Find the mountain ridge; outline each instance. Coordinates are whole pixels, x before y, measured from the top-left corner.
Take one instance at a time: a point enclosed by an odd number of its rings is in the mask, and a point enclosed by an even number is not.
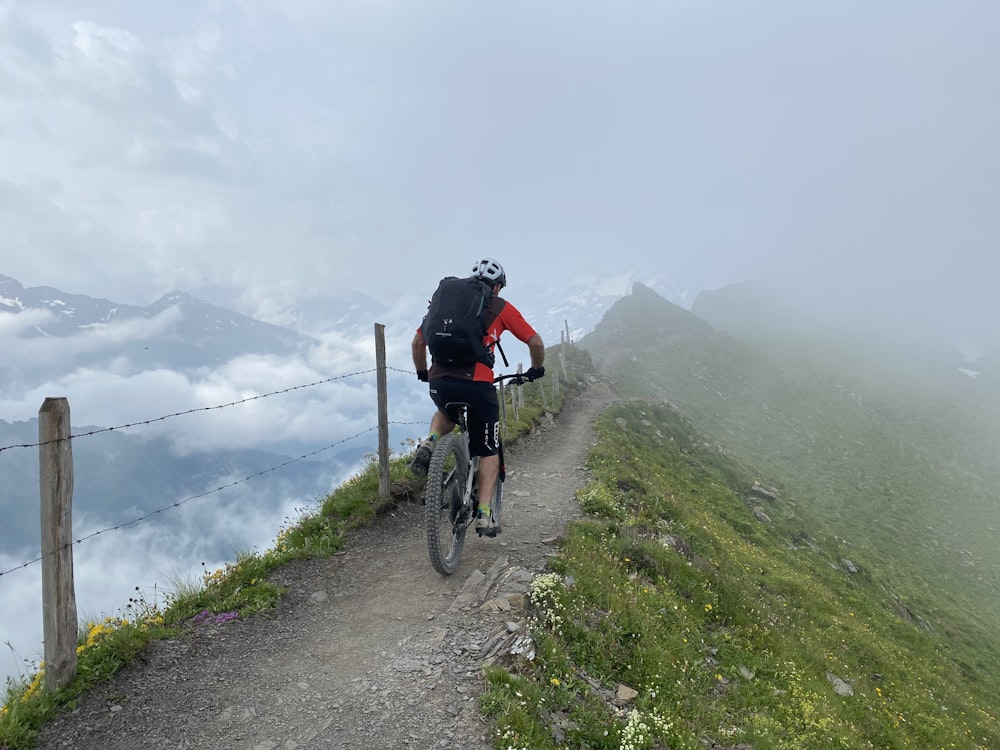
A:
[[[963,591],[977,609],[1000,621],[1000,560],[996,559],[994,537],[997,520],[991,497],[1000,477],[994,458],[1000,439],[996,426],[1000,413],[1000,399],[958,372],[915,372],[911,361],[877,360],[868,366],[862,350],[855,360],[841,361],[824,347],[804,348],[798,338],[783,348],[777,344],[767,347],[710,327],[690,336],[690,327],[670,328],[678,313],[667,302],[643,293],[644,307],[623,299],[610,310],[603,324],[579,343],[586,351],[603,352],[598,368],[617,382],[623,395],[655,395],[669,401],[711,435],[747,461],[796,488],[798,494],[816,498],[812,513],[840,530],[840,538],[866,538],[865,552],[889,571],[908,565],[923,577],[911,596],[935,598],[943,591]],[[904,531],[923,552],[907,549],[899,560],[891,552]],[[961,583],[972,560],[978,571],[974,579]]]
[[[176,367],[187,369],[216,364],[244,353],[291,354],[312,341],[311,337],[260,321],[199,299],[180,291],[172,291],[145,307],[120,304],[113,301],[81,294],[72,294],[47,286],[27,288],[11,277],[0,276],[0,312],[17,315],[47,313],[19,330],[19,336],[26,339],[53,337],[66,338],[81,334],[92,334],[113,324],[150,323],[176,308],[177,318],[163,321],[163,326],[149,325],[135,332],[133,340],[123,339],[112,356],[127,356],[140,367]],[[84,364],[91,365],[100,360],[96,355],[83,355]]]

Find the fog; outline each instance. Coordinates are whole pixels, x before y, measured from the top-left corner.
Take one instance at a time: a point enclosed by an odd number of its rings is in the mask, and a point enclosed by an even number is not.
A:
[[[995,243],[1000,231],[1000,101],[995,92],[1000,6],[986,0],[815,4],[771,0],[755,3],[636,2],[626,8],[600,3],[310,3],[179,2],[157,9],[125,2],[31,3],[8,0],[0,7],[4,176],[0,181],[1,271],[33,286],[46,284],[143,305],[173,288],[278,319],[301,296],[361,290],[385,302],[467,268],[482,253],[506,263],[512,291],[530,280],[636,272],[663,278],[691,294],[754,278],[790,278],[814,290],[808,299],[840,297],[917,327],[951,312],[950,331],[992,304],[989,283],[1000,269]]]

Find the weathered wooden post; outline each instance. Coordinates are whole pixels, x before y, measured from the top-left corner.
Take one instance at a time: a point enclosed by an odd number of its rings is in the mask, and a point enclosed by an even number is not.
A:
[[[385,325],[375,322],[377,388],[378,396],[378,450],[379,472],[379,495],[387,498],[390,494],[389,447],[387,397],[387,380],[385,338]]]
[[[69,405],[67,397],[46,398],[39,412],[40,516],[41,526],[43,635],[44,643],[44,679],[46,689],[51,693],[65,687],[76,677],[77,659],[76,652],[78,625],[74,585],[72,523],[73,469]]]
[[[511,410],[515,421],[519,420],[516,386],[512,384],[507,384],[506,389],[510,395]]]

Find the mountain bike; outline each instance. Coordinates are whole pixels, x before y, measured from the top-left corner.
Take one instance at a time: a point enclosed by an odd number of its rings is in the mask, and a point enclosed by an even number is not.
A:
[[[478,486],[477,473],[479,457],[470,455],[467,416],[468,403],[458,402],[447,403],[447,411],[459,428],[438,440],[431,457],[427,475],[425,516],[428,546],[431,562],[435,570],[442,575],[450,575],[457,569],[465,541],[466,533],[475,520],[478,503]],[[502,489],[505,472],[502,440],[499,445],[499,471],[491,506],[491,515],[495,526],[499,529],[502,504]],[[519,385],[530,381],[522,372],[495,377],[494,384],[507,380]]]

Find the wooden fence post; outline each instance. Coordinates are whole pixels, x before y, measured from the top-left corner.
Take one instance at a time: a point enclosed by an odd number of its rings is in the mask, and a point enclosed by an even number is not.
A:
[[[501,420],[503,432],[503,438],[506,439],[508,434],[506,401],[505,388],[503,381],[499,382],[499,400],[501,415]]]
[[[45,398],[39,413],[40,514],[41,528],[43,636],[44,644],[44,679],[46,689],[51,693],[65,687],[76,677],[77,659],[76,650],[78,628],[73,569],[72,511],[73,475],[72,448],[70,438],[70,411],[67,397]]]
[[[516,386],[509,384],[505,388],[510,393],[511,410],[512,408],[513,417],[515,421],[519,420]]]
[[[383,497],[390,497],[389,447],[387,396],[387,381],[385,339],[385,325],[375,322],[377,387],[378,397],[378,450],[379,472],[379,495]]]

